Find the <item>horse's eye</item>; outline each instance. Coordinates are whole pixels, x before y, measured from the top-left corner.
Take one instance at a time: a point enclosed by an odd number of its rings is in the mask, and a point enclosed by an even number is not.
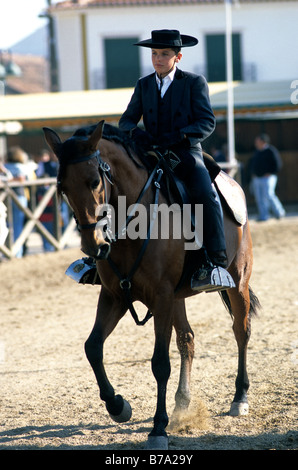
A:
[[[91,184],[91,189],[94,190],[99,186],[99,180],[94,180]]]

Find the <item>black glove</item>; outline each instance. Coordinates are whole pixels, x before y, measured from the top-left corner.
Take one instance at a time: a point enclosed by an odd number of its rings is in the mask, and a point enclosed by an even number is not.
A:
[[[153,144],[154,146],[154,140],[152,136],[146,131],[142,130],[138,126],[130,131],[130,136],[135,143],[140,146],[143,147],[147,148],[152,146]]]
[[[187,137],[179,131],[175,131],[177,132],[166,133],[163,135],[159,141],[160,146],[166,148],[172,148],[172,147],[177,145],[188,141]]]

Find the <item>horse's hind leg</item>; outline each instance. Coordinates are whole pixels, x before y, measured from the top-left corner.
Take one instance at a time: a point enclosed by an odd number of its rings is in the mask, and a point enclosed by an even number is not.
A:
[[[176,332],[176,341],[178,349],[180,353],[181,361],[179,383],[175,398],[175,403],[174,415],[188,408],[190,401],[190,380],[192,363],[194,355],[194,334],[187,320],[184,300],[177,300],[174,311],[174,325]]]
[[[235,416],[248,414],[248,406],[247,393],[249,386],[249,381],[247,371],[247,348],[250,335],[250,328],[249,307],[250,303],[249,298],[249,292],[247,288],[241,293],[235,289],[228,291],[228,295],[233,316],[233,329],[238,348],[238,370],[235,384],[236,388],[236,392],[230,409],[230,415]]]
[[[237,287],[229,290],[222,293],[222,297],[233,318],[233,329],[238,347],[238,371],[236,379],[236,391],[229,414],[235,416],[248,414],[248,406],[247,393],[249,386],[249,381],[247,371],[247,348],[250,337],[251,329],[251,317],[256,311],[259,306],[258,300],[254,295],[249,286],[249,281],[252,270],[252,258],[251,241],[248,226],[241,243],[246,245],[244,250],[239,249],[235,259],[230,267],[230,271],[232,275]]]
[[[231,310],[234,314],[234,318],[233,329],[238,346],[238,373],[236,379],[236,392],[231,406],[230,413],[231,416],[236,416],[248,414],[248,410],[247,391],[249,387],[249,381],[247,371],[247,347],[251,332],[251,319],[254,314],[256,314],[260,306],[259,300],[248,285],[247,285],[244,291],[237,294],[232,292],[232,290],[229,291],[229,296],[231,304]]]
[[[86,355],[95,374],[100,391],[100,398],[105,401],[107,409],[112,419],[117,422],[124,422],[129,420],[131,416],[131,409],[129,403],[123,399],[121,395],[115,395],[115,392],[106,375],[103,363],[103,346],[106,339],[114,329],[119,321],[126,311],[126,307],[113,300],[103,286],[102,288],[98,303],[97,315],[95,323],[91,333],[85,344],[85,349]]]

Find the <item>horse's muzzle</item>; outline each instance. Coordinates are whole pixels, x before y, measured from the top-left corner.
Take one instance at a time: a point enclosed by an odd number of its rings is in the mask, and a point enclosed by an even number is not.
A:
[[[94,248],[89,247],[85,246],[82,245],[82,250],[86,255],[95,259],[96,260],[103,260],[107,259],[110,253],[111,248],[109,243],[105,242]]]

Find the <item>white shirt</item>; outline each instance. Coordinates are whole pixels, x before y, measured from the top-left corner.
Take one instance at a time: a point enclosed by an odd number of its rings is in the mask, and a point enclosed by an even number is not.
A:
[[[173,81],[176,70],[176,64],[173,69],[167,76],[162,79],[162,84],[161,95],[162,99],[167,90]],[[159,90],[161,82],[157,74],[156,75],[156,81],[158,85]]]

